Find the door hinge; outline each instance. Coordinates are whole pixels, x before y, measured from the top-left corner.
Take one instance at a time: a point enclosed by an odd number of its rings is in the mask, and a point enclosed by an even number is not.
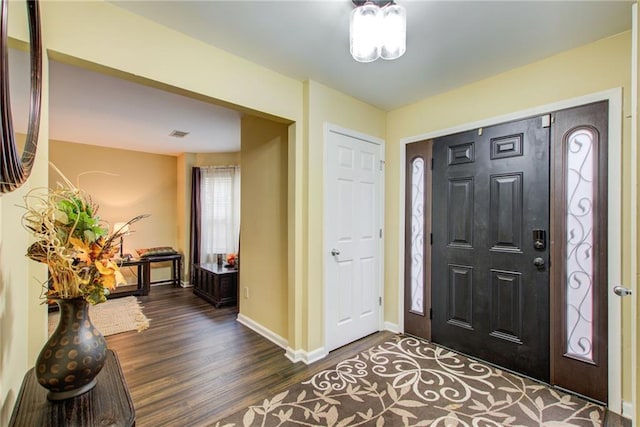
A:
[[[430,233],[430,245],[433,245],[433,235],[434,234]]]
[[[379,238],[382,238],[383,234],[382,233],[382,229],[379,229]]]
[[[550,127],[551,123],[551,116],[552,115],[549,114],[541,116],[541,126],[542,128],[546,128]]]
[[[431,161],[431,170],[435,169],[434,168],[434,159],[432,156]]]
[[[431,307],[429,310],[429,319],[432,320],[433,318],[433,311]]]
[[[379,296],[379,306],[382,306],[382,298],[383,297]]]
[[[382,171],[384,167],[385,163],[385,161],[384,160],[380,160],[380,171]]]

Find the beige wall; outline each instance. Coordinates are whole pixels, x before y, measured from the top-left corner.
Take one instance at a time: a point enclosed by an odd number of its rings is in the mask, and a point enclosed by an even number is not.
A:
[[[640,151],[638,148],[640,136],[640,121],[638,117],[638,103],[640,99],[640,69],[638,65],[638,58],[640,58],[640,31],[635,31],[635,40],[633,40],[634,46],[635,60],[632,67],[632,78],[635,78],[635,93],[631,93],[635,98],[635,103],[632,112],[632,125],[635,131],[631,142],[634,144],[636,157],[632,161],[636,164],[635,175],[632,180],[632,191],[635,191],[635,198],[632,203],[635,207],[636,212],[632,212],[635,216],[635,239],[636,243],[631,252],[635,252],[636,258],[635,264],[632,269],[636,276],[635,282],[630,284],[631,288],[635,290],[635,303],[632,308],[631,318],[635,320],[634,328],[632,328],[633,337],[635,341],[634,355],[631,359],[631,363],[636,365],[627,376],[632,384],[632,389],[631,394],[634,407],[634,418],[637,423],[640,418],[640,380],[638,370],[640,350],[640,317],[639,313],[640,303],[640,291],[639,287],[640,281],[640,252],[638,246],[638,242],[640,242],[640,227],[637,226],[640,219],[640,205],[637,204],[640,197],[640,178],[638,168],[640,164]],[[633,10],[633,17],[636,23],[640,23],[640,9],[636,3]]]
[[[136,254],[135,249],[162,246],[177,247],[177,196],[176,157],[172,156],[109,148],[52,140],[49,147],[49,159],[74,185],[91,195],[93,201],[99,204],[99,216],[111,226],[118,222],[125,222],[138,215],[147,214],[152,215],[130,226],[133,233],[124,237],[123,242],[124,253]],[[152,281],[170,279],[170,269],[162,264],[153,263],[152,268]],[[49,185],[54,186],[61,178],[52,168],[49,172]]]
[[[324,344],[324,276],[323,263],[324,257],[323,230],[324,218],[323,214],[324,168],[324,140],[325,124],[332,124],[377,138],[384,139],[386,131],[386,116],[385,112],[316,82],[310,81],[305,84],[305,92],[308,127],[305,131],[306,142],[305,179],[308,184],[306,195],[306,209],[305,216],[307,220],[307,238],[305,259],[308,260],[305,275],[306,288],[303,294],[304,303],[301,308],[306,315],[306,324],[300,325],[306,327],[301,336],[306,337],[303,348],[312,351],[322,348]]]
[[[623,224],[622,228],[623,282],[629,283],[630,263],[634,262],[628,255],[632,240],[628,231],[631,214],[628,205],[632,188],[637,188],[637,183],[630,183],[630,129],[628,117],[630,112],[630,32],[608,38],[440,95],[429,98],[389,113],[388,118],[387,148],[386,239],[385,299],[385,318],[391,322],[399,322],[398,284],[401,280],[397,254],[400,250],[398,235],[400,220],[401,193],[396,190],[400,187],[400,141],[404,138],[411,138],[419,135],[560,101],[613,88],[623,87],[623,115],[619,118],[623,125],[623,160],[621,165],[623,176]],[[623,309],[623,373],[631,373],[631,336],[630,299],[626,299]],[[629,401],[631,397],[630,374],[625,376],[623,399]]]
[[[287,187],[288,181],[287,161],[288,157],[288,126],[267,120],[250,116],[244,116],[241,121],[241,228],[239,286],[240,291],[239,300],[240,313],[255,322],[281,337],[286,339],[288,331],[288,286],[287,265],[288,243]]]
[[[177,247],[184,255],[184,259],[182,275],[182,279],[184,283],[188,283],[190,279],[190,228],[191,206],[191,179],[192,167],[197,166],[215,166],[240,165],[240,152],[230,152],[228,153],[186,153],[180,154],[177,158],[177,222],[178,226],[177,235]]]
[[[630,46],[628,34],[604,40],[414,104],[388,114],[314,82],[303,83],[281,75],[132,14],[103,1],[88,2],[40,2],[44,49],[61,60],[77,59],[94,63],[99,68],[109,68],[132,79],[144,79],[227,105],[279,117],[291,124],[288,134],[288,166],[289,259],[287,320],[271,319],[270,306],[253,307],[252,318],[264,320],[277,333],[288,322],[288,332],[281,332],[293,349],[312,351],[323,346],[322,267],[322,175],[323,125],[327,122],[386,140],[386,160],[385,321],[398,322],[398,267],[399,189],[400,139],[448,127],[618,86],[625,86],[625,118],[628,113],[628,95]],[[0,425],[6,424],[24,373],[30,367],[45,339],[46,312],[40,307],[35,287],[25,288],[39,268],[22,256],[28,238],[27,233],[18,226],[20,193],[0,197],[0,317],[2,328],[0,340]],[[39,152],[32,178],[27,186],[47,186],[48,108],[45,95]],[[13,9],[9,15],[11,36],[26,40],[24,7],[18,2],[10,2]],[[630,190],[638,184],[629,182],[629,126],[625,120],[625,133],[623,170],[625,207],[628,207]],[[186,168],[178,162],[173,166],[178,172],[177,182],[184,188]],[[627,253],[632,241],[624,225],[623,253]],[[629,345],[629,307],[625,311],[625,342]],[[627,349],[623,374],[627,379],[632,373]],[[632,214],[626,210],[624,220],[627,225]],[[175,191],[183,204],[186,194]],[[625,384],[625,399],[629,399],[629,385]],[[178,234],[184,243],[184,227]],[[625,259],[626,267],[635,260]],[[48,76],[45,69],[45,93]]]
[[[0,195],[0,425],[7,425],[24,374],[33,364],[46,338],[46,307],[42,305],[40,284],[46,282],[47,272],[45,265],[28,260],[25,254],[31,238],[21,224],[21,218],[24,212],[22,198],[31,188],[47,187],[48,139],[48,111],[43,108],[35,163],[30,177],[22,187],[11,193]],[[10,27],[10,35],[21,41],[28,40],[26,9],[22,3],[10,2],[9,7]],[[48,64],[44,64],[43,75],[43,104],[48,104]]]

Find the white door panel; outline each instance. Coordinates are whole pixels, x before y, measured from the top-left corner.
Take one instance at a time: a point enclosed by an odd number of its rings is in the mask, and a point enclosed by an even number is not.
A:
[[[325,285],[326,349],[331,350],[379,330],[381,317],[379,300],[381,289],[380,259],[381,245],[380,241],[382,186],[380,163],[382,150],[380,144],[371,142],[330,130],[327,134],[326,144],[325,229],[324,233],[326,246]]]

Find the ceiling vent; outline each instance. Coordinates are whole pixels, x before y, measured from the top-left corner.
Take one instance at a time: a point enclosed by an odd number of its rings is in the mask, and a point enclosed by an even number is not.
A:
[[[173,130],[169,135],[169,136],[177,138],[183,138],[190,133],[188,132],[176,130]]]

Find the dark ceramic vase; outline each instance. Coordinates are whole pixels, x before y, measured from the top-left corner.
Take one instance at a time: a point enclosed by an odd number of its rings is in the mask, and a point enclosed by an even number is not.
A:
[[[60,319],[57,327],[41,351],[36,361],[35,370],[38,383],[50,391],[46,397],[50,400],[64,400],[80,395],[92,389],[96,384],[96,377],[104,365],[107,351],[106,341],[100,331],[95,328],[89,317],[89,304],[81,298],[55,300],[60,309]]]

